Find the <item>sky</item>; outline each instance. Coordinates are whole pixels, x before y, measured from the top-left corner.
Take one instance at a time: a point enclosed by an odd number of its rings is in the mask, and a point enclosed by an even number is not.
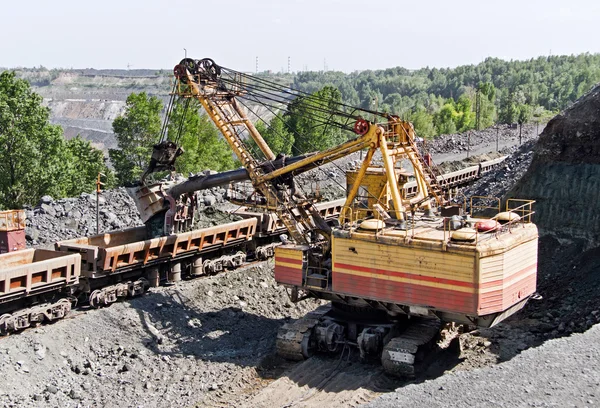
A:
[[[418,0],[409,2],[398,0],[276,0],[118,0],[85,1],[79,0],[29,0],[24,1],[4,1],[0,11],[0,67],[94,68],[133,69],[170,69],[186,55],[195,59],[212,58],[217,64],[240,71],[255,72],[257,56],[259,71],[288,72],[288,57],[292,72],[327,69],[348,72],[401,66],[411,69],[426,67],[453,67],[466,64],[476,64],[488,57],[520,60],[549,54],[556,55],[600,52],[600,0],[547,0],[459,1]]]

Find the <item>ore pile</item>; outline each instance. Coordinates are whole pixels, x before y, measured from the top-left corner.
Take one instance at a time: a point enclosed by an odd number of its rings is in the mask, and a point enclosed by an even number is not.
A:
[[[51,196],[44,196],[36,207],[26,207],[26,215],[27,219],[26,230],[27,245],[32,246],[50,246],[55,242],[61,240],[96,234],[96,194],[82,193],[79,197],[54,200]],[[104,232],[142,225],[135,204],[123,188],[101,192],[98,201],[99,210],[100,232]]]
[[[82,193],[79,197],[54,200],[51,196],[43,196],[36,207],[25,207],[27,219],[26,230],[27,246],[44,247],[52,247],[55,242],[62,240],[92,235],[96,235],[96,194]],[[101,191],[98,201],[99,215],[99,232],[104,233],[143,225],[133,200],[124,188],[118,188],[113,190]],[[224,211],[227,206],[223,197],[225,190],[221,188],[215,188],[198,192],[197,206],[198,210],[194,225],[195,228],[203,228],[235,221],[239,218]]]
[[[497,128],[493,127],[488,128],[478,131],[471,131],[455,134],[441,135],[430,141],[425,141],[425,148],[432,154],[442,154],[455,153],[453,154],[463,153],[483,145],[495,147],[496,141],[498,137],[500,147],[506,146],[508,141],[514,144],[519,142],[519,129],[506,125],[502,125]],[[530,124],[528,125],[523,125],[521,138],[522,142],[535,138],[537,134],[538,126]]]
[[[594,246],[600,244],[600,85],[581,98],[573,105],[550,121],[540,136],[538,143],[535,147],[533,160],[529,170],[510,195],[516,196],[529,197],[537,201],[537,222],[545,231],[564,236],[588,239],[590,244]]]
[[[484,176],[480,179],[465,187],[461,191],[466,197],[477,196],[482,196],[503,197],[514,185],[515,181],[520,179],[529,167],[533,155],[532,149],[536,142],[532,140],[525,143],[521,146],[508,148],[501,150],[502,154],[509,155],[506,159],[500,166]]]

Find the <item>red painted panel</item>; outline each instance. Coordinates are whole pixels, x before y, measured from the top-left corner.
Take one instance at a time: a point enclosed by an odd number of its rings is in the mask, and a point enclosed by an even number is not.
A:
[[[333,291],[359,297],[364,297],[376,300],[408,305],[418,305],[430,307],[446,311],[475,314],[477,308],[476,301],[478,297],[474,294],[414,284],[339,273],[334,272],[332,277]]]
[[[499,279],[492,281],[480,284],[480,288],[483,289],[489,288],[503,284],[505,280],[521,279],[524,276],[531,273],[533,271],[537,270],[537,263],[525,268],[512,275],[505,279]]]
[[[276,262],[282,262],[299,265],[302,265],[303,261],[300,259],[294,259],[280,256],[276,256]]]
[[[509,307],[535,292],[536,288],[537,275],[532,275],[528,277],[511,285],[504,290],[504,299],[503,305],[505,309]]]
[[[535,292],[537,274],[533,274],[522,279],[503,289],[501,288],[491,292],[480,294],[480,303],[479,314],[486,314],[504,311],[516,303]],[[518,294],[520,291],[521,295],[513,297],[513,294]]]
[[[385,276],[390,276],[402,278],[413,279],[423,281],[450,285],[470,288],[474,287],[473,283],[471,282],[462,281],[444,278],[440,278],[409,273],[366,267],[335,262],[334,268],[341,268],[354,270],[362,272],[377,273],[381,274]]]
[[[19,250],[26,249],[26,245],[25,230],[15,230],[13,231],[0,231],[0,253],[12,252]]]
[[[302,268],[293,268],[276,264],[274,273],[275,279],[278,283],[283,283],[301,286],[302,284]]]

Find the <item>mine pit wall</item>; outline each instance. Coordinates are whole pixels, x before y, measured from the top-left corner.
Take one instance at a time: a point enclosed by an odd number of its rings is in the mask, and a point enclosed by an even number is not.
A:
[[[557,163],[549,163],[538,167],[534,173],[526,176],[525,183],[520,183],[511,193],[512,197],[532,199],[536,201],[534,221],[538,226],[542,235],[551,234],[560,237],[585,240],[594,246],[600,245],[600,165]]]
[[[542,235],[579,242],[584,250],[600,246],[600,84],[595,88],[549,122],[540,137],[534,149],[534,157],[527,172],[512,190],[508,193],[508,197],[523,198],[536,200],[534,221],[538,226]]]

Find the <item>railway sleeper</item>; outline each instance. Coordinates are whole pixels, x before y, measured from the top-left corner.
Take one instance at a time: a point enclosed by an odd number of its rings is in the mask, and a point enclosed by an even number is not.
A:
[[[118,301],[118,300],[136,296],[143,294],[149,286],[149,282],[145,278],[141,278],[135,281],[119,283],[95,290],[89,295],[89,303],[91,307],[98,308],[109,305]]]
[[[65,317],[71,311],[72,305],[72,300],[68,298],[63,298],[56,302],[39,305],[17,311],[11,314],[5,314],[0,317],[0,335],[4,335],[24,329],[44,322],[52,322]]]
[[[203,273],[209,275],[213,275],[223,271],[226,269],[234,269],[240,266],[245,263],[247,258],[246,253],[240,251],[232,255],[224,255],[218,258],[204,260],[203,265]]]

